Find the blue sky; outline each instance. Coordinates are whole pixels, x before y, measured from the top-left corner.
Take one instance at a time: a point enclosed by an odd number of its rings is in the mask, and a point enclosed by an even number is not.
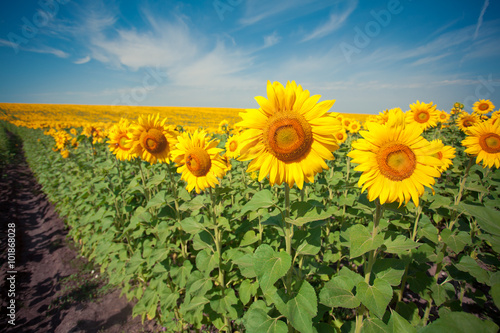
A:
[[[118,105],[191,106],[258,108],[253,96],[266,94],[266,82],[294,80],[312,93],[322,95],[322,99],[336,99],[332,111],[375,114],[387,108],[400,107],[405,110],[417,100],[435,103],[439,109],[449,110],[456,101],[464,103],[469,109],[474,101],[484,97],[500,107],[500,0],[433,1],[429,0],[337,1],[291,0],[121,1],[24,0],[20,1],[2,1],[0,15],[0,102]]]

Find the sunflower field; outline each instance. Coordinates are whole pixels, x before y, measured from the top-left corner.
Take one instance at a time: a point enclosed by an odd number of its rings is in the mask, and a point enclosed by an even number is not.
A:
[[[375,115],[356,118],[334,111],[334,100],[322,100],[295,83],[267,83],[267,97],[255,97],[259,108],[242,110],[213,126],[201,118],[191,123],[168,119],[154,112],[121,117],[107,113],[100,123],[84,118],[82,110],[55,122],[2,108],[1,125],[22,139],[26,158],[48,198],[57,206],[82,254],[99,265],[102,273],[130,299],[135,301],[133,314],[158,321],[168,332],[212,331],[261,333],[268,332],[497,332],[500,324],[500,113],[489,100],[479,100],[469,113],[457,102],[449,112],[437,109],[436,104],[417,101],[405,113],[398,107]],[[186,119],[197,119],[195,114],[186,114]]]

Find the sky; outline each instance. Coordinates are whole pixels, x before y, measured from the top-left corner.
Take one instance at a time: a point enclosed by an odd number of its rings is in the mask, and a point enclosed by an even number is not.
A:
[[[3,1],[0,5],[0,102],[17,103],[33,103],[258,108],[255,96],[266,96],[267,80],[285,83],[294,80],[313,95],[320,94],[323,100],[337,100],[330,111],[349,113],[377,114],[383,110],[398,107],[405,111],[417,101],[436,104],[438,109],[449,111],[455,102],[463,102],[468,112],[476,100],[487,99],[500,108],[500,0],[460,0],[456,1],[406,0],[359,1],[355,0],[232,0],[184,1],[24,0],[20,1]]]

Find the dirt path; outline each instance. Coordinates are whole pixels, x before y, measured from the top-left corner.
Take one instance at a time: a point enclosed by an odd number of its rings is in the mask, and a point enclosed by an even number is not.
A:
[[[131,318],[132,306],[125,297],[119,297],[119,290],[108,290],[104,279],[91,269],[87,261],[79,256],[66,239],[67,232],[63,221],[57,214],[42,192],[25,161],[23,155],[17,154],[16,162],[6,167],[0,178],[0,219],[1,237],[0,241],[1,265],[0,277],[1,309],[0,332],[62,332],[150,332],[159,330],[153,322],[142,325],[139,317]],[[9,240],[11,244],[15,228],[15,259],[8,256]],[[14,312],[7,308],[12,298],[16,300]]]

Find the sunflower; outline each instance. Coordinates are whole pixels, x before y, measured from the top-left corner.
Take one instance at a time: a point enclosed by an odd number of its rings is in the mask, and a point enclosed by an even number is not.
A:
[[[440,123],[446,123],[448,122],[450,118],[450,113],[449,115],[446,111],[442,110],[443,111],[438,111],[438,118]]]
[[[441,147],[440,148],[440,149],[435,155],[434,153],[434,157],[438,158],[443,164],[443,165],[437,167],[439,172],[443,172],[447,170],[452,163],[452,160],[455,156],[456,149],[453,147],[449,146],[445,146],[440,139],[435,139],[430,142],[431,146]]]
[[[181,178],[187,182],[186,189],[190,192],[194,189],[199,193],[209,187],[215,188],[215,185],[220,183],[217,178],[222,178],[225,174],[228,166],[219,154],[223,149],[217,148],[219,141],[215,140],[208,141],[204,130],[201,131],[195,130],[193,134],[185,132],[177,137],[178,142],[172,152],[173,159],[178,167],[177,172],[182,174]]]
[[[345,130],[346,129],[342,129],[334,134],[334,136],[339,145],[343,143],[347,140],[347,134]]]
[[[494,124],[500,117],[500,110],[498,110],[492,113],[494,114],[491,115],[491,119],[493,123]]]
[[[110,129],[109,138],[109,143],[108,141],[110,151],[115,154],[118,160],[130,160],[138,155],[132,151],[131,152],[131,147],[129,134],[130,122],[126,119],[122,118],[121,120]]]
[[[353,119],[345,117],[343,117],[341,121],[342,123],[342,125],[346,131],[347,129],[348,131],[349,127],[353,121]]]
[[[439,177],[440,173],[436,167],[442,165],[441,161],[433,155],[439,151],[440,147],[436,146],[431,146],[427,140],[421,136],[423,129],[416,123],[391,127],[386,125],[370,123],[367,131],[359,131],[363,139],[359,139],[352,143],[353,150],[348,154],[352,159],[352,163],[359,164],[354,170],[363,172],[358,182],[358,186],[362,188],[362,192],[368,188],[368,199],[372,201],[379,198],[381,204],[395,201],[407,204],[411,198],[417,207],[419,203],[419,198],[424,192],[424,186],[431,187],[435,182],[434,177]]]
[[[462,145],[466,148],[465,152],[474,156],[477,156],[476,161],[476,165],[483,160],[483,167],[493,167],[500,168],[500,122],[494,122],[490,119],[489,121],[478,124],[469,128],[468,131],[468,136],[462,141]]]
[[[423,103],[418,101],[410,105],[410,109],[406,113],[406,123],[415,123],[419,125],[423,130],[433,127],[437,126],[438,117],[438,113],[436,110],[436,105],[432,105],[434,102],[427,103]]]
[[[361,127],[359,122],[354,120],[355,121],[352,121],[348,128],[349,132],[354,133],[358,133]]]
[[[481,120],[477,114],[473,113],[474,114],[469,114],[466,112],[461,112],[456,121],[458,127],[464,132],[466,132],[468,128],[480,123],[482,121]]]
[[[240,148],[238,141],[238,134],[233,134],[232,136],[228,138],[226,143],[225,145],[226,151],[226,155],[230,158],[236,159],[240,154]]]
[[[131,149],[130,153],[135,154],[151,164],[155,164],[156,162],[165,163],[170,162],[170,152],[176,143],[174,127],[165,125],[166,118],[159,122],[159,113],[155,116],[153,115],[143,115],[139,116],[137,123],[131,125],[129,135],[129,139],[124,141],[126,145],[131,145]]]
[[[260,96],[256,97],[260,109],[248,109],[239,115],[244,119],[237,124],[248,129],[240,135],[241,154],[240,161],[251,160],[247,172],[259,170],[259,181],[269,175],[270,185],[276,184],[281,185],[284,181],[291,187],[296,183],[301,190],[304,182],[314,182],[314,175],[329,167],[324,160],[330,160],[334,158],[332,152],[339,148],[334,134],[342,129],[341,125],[337,118],[329,116],[327,112],[333,105],[336,100],[329,100],[318,103],[319,95],[310,96],[309,92],[294,82],[287,82],[286,89],[280,82],[267,82],[267,99]]]
[[[488,113],[491,111],[493,111],[494,107],[495,107],[490,100],[484,100],[482,99],[476,102],[475,102],[472,108],[473,112],[478,114],[483,115]]]
[[[225,119],[224,119],[219,123],[218,127],[218,131],[222,134],[230,132],[229,131],[229,124],[227,120]]]

